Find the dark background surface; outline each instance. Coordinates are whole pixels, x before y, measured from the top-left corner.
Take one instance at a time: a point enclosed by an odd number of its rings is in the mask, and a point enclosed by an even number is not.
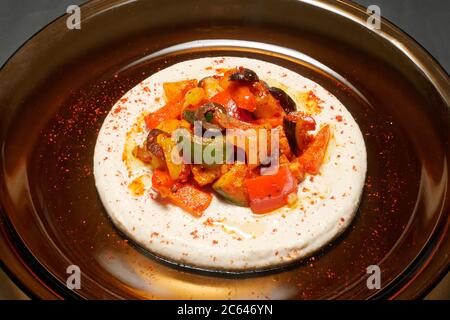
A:
[[[382,16],[388,19],[412,36],[436,58],[450,74],[450,0],[353,0],[365,6],[376,5],[380,7]],[[82,4],[85,0],[0,0],[0,66],[11,55],[31,36],[54,19],[66,12],[66,8],[72,4]]]
[[[376,5],[380,7],[382,15],[405,31],[416,40],[435,57],[442,66],[450,73],[450,0],[353,0],[365,6]],[[30,37],[54,19],[65,13],[68,6],[74,4],[82,4],[84,0],[0,0],[0,66]],[[8,279],[0,270],[0,299],[11,298],[26,298]],[[443,298],[450,299],[450,276],[445,279],[428,298]]]

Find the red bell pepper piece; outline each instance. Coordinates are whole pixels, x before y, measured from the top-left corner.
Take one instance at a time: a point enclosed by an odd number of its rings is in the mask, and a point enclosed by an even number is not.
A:
[[[213,102],[217,103],[223,106],[227,111],[228,115],[239,120],[247,122],[251,122],[253,119],[249,111],[239,108],[238,107],[229,90],[226,90],[218,93],[209,100]]]
[[[237,105],[238,108],[246,110],[252,112],[256,110],[256,103],[254,94],[253,94],[247,86],[240,86],[233,89],[232,96]]]
[[[254,213],[259,214],[270,212],[286,205],[288,200],[288,195],[297,191],[297,181],[287,166],[281,166],[275,175],[266,175],[248,179],[244,182],[248,195],[251,209]]]
[[[149,130],[153,129],[160,123],[165,120],[174,119],[180,119],[183,105],[180,101],[176,102],[170,102],[156,111],[149,114],[144,119],[147,127]]]

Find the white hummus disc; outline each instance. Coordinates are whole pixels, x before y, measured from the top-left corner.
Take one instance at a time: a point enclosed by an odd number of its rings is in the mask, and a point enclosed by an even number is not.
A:
[[[364,185],[366,170],[366,151],[363,137],[356,122],[340,101],[321,86],[285,68],[260,60],[232,57],[216,57],[191,60],[175,64],[152,75],[125,94],[114,106],[106,118],[99,133],[94,153],[94,171],[96,187],[108,214],[117,228],[142,247],[163,258],[180,264],[209,269],[232,270],[250,270],[270,268],[304,258],[326,245],[347,228],[356,213]],[[142,120],[142,115],[156,110],[164,105],[162,83],[192,79],[198,79],[218,73],[217,69],[241,66],[254,70],[262,80],[285,89],[297,102],[299,109],[306,108],[298,98],[300,92],[312,91],[321,101],[321,112],[313,115],[319,129],[324,123],[332,126],[332,137],[319,176],[308,177],[298,186],[299,204],[294,208],[285,207],[267,215],[254,215],[249,208],[240,207],[226,202],[215,195],[210,206],[200,218],[195,218],[180,208],[170,204],[162,204],[150,198],[151,170],[130,158],[131,148],[145,140],[147,131]],[[135,181],[140,181],[140,186],[146,190],[139,196],[130,185]]]

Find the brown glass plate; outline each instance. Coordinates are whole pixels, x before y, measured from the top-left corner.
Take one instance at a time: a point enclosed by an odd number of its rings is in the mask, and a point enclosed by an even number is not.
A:
[[[363,8],[346,1],[218,1],[201,0],[191,1],[159,0],[149,1],[97,0],[82,6],[81,30],[67,30],[65,16],[53,22],[27,42],[3,67],[0,73],[1,183],[0,258],[7,270],[30,295],[42,298],[237,298],[314,299],[421,298],[448,270],[450,245],[449,234],[450,79],[429,54],[410,38],[387,21],[382,21],[381,30],[373,31],[366,27],[367,14]],[[210,273],[186,269],[170,264],[136,247],[120,235],[107,217],[95,189],[92,168],[93,151],[97,133],[107,112],[125,92],[157,70],[176,62],[197,57],[224,55],[254,57],[287,67],[319,83],[339,98],[355,117],[364,135],[368,153],[368,177],[357,218],[345,234],[313,257],[284,268],[261,273],[231,274]],[[366,267],[377,264],[381,270],[382,289],[373,291],[366,287]],[[82,270],[81,289],[72,291],[66,288],[68,265],[78,265]]]

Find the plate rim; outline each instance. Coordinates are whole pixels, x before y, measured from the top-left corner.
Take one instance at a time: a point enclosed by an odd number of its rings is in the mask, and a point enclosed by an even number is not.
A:
[[[3,201],[0,204],[0,266],[13,281],[21,289],[30,297],[43,299],[86,298],[81,295],[68,290],[64,287],[49,273],[45,269],[26,247],[10,222]],[[446,237],[450,225],[449,212],[442,211],[435,225],[445,224],[441,235],[436,234],[436,228],[418,256],[411,264],[416,264],[417,260],[426,254],[427,249],[436,241],[433,252],[428,254],[428,258],[420,266],[418,270],[412,270],[410,274],[402,279],[397,278],[379,293],[372,296],[377,299],[402,299],[415,280],[421,277],[428,277],[428,281],[415,293],[414,298],[422,298],[429,293],[432,289],[450,270],[450,259],[443,263],[443,267],[436,273],[430,274],[429,267],[437,251],[450,249],[450,237]],[[379,36],[383,37],[415,63],[428,79],[447,104],[450,118],[450,76],[431,53],[404,31],[384,17],[381,17],[382,30],[371,30]],[[365,7],[348,0],[341,0],[333,3],[327,0],[296,0],[299,2],[333,12],[353,21],[367,28],[365,22],[368,16]],[[6,69],[14,67],[21,56],[27,53],[40,36],[45,37],[51,28],[55,27],[64,20],[67,14],[63,14],[50,22],[40,29],[24,42],[3,64],[0,68],[0,80]],[[130,0],[92,0],[80,5],[83,12],[83,19],[89,19],[108,10],[129,4]],[[3,189],[3,170],[0,174],[2,178],[1,185]],[[449,192],[447,188],[447,201],[449,197]],[[447,221],[440,221],[447,216]],[[28,265],[23,260],[31,261]]]

